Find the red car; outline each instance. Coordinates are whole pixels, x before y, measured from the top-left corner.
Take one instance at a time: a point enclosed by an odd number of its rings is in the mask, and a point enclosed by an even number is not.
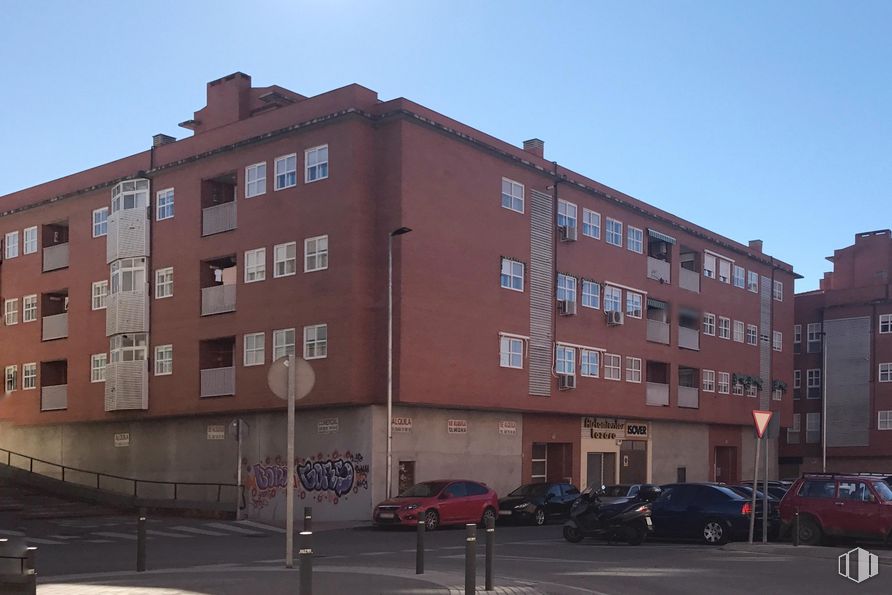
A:
[[[794,515],[799,511],[799,540],[801,544],[814,545],[820,543],[825,535],[869,539],[892,540],[892,488],[880,477],[851,474],[806,474],[792,485],[780,503],[780,514],[784,527],[784,532],[795,530]]]
[[[398,496],[380,503],[374,508],[373,519],[376,526],[399,525],[416,526],[419,519],[423,519],[428,531],[432,531],[441,525],[448,525],[474,523],[485,523],[487,518],[496,519],[498,507],[498,495],[482,483],[465,480],[436,480],[416,484]]]

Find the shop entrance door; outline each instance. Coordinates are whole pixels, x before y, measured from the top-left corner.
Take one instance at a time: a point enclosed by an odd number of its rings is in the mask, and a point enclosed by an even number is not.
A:
[[[733,484],[737,483],[739,479],[737,471],[737,447],[722,447],[715,447],[715,481],[720,483]]]
[[[610,485],[615,483],[616,471],[616,457],[615,453],[603,453],[591,452],[587,454],[587,486],[580,486],[580,489],[594,485],[598,488],[602,485]]]
[[[639,440],[624,440],[621,445],[620,457],[621,461],[620,468],[620,484],[637,484],[646,483],[647,475],[647,442]]]

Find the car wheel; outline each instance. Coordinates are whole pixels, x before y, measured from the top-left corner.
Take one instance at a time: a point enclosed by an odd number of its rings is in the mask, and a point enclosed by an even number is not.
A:
[[[705,543],[709,545],[722,545],[728,542],[728,532],[722,522],[714,519],[707,521],[703,527],[702,534]]]
[[[437,511],[433,510],[428,510],[425,514],[424,518],[425,526],[425,530],[429,532],[436,530],[439,526],[440,520]]]
[[[481,520],[481,525],[486,528],[488,519],[491,519],[494,524],[497,516],[494,509],[487,507],[484,511]]]
[[[563,530],[563,535],[566,540],[571,543],[578,543],[582,541],[584,536],[576,527],[564,525]]]
[[[634,545],[636,546],[642,544],[645,540],[648,531],[645,522],[641,522],[632,527],[629,527],[626,542],[630,545]]]
[[[533,521],[535,525],[540,526],[544,525],[546,522],[546,515],[543,509],[537,508],[534,513]]]
[[[816,545],[820,544],[822,537],[822,530],[816,521],[807,517],[802,517],[799,522],[799,543],[805,545]]]

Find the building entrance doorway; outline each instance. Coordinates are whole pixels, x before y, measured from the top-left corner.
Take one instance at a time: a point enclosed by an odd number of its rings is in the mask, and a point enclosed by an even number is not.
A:
[[[639,440],[624,440],[621,445],[620,452],[620,469],[619,478],[621,484],[637,484],[646,483],[647,479],[647,442]]]
[[[715,481],[720,483],[735,484],[739,481],[737,465],[737,447],[731,447],[723,446],[721,447],[715,447]]]
[[[594,485],[599,488],[602,485],[610,485],[615,483],[616,473],[616,453],[590,452],[587,455],[587,461],[586,486],[580,486],[581,489]]]

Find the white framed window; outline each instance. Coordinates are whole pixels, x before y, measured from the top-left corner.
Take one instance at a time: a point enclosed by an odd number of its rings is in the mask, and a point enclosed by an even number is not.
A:
[[[793,343],[797,344],[801,343],[802,328],[801,324],[795,324],[794,327],[794,332]]]
[[[260,248],[245,251],[244,256],[245,266],[244,264],[245,272],[244,283],[251,283],[265,280],[266,248]]]
[[[576,302],[576,278],[572,276],[558,273],[557,282],[557,292],[556,299],[561,301]]]
[[[266,163],[262,162],[247,166],[245,169],[245,198],[249,198],[265,194],[266,190]]]
[[[501,203],[501,207],[521,213],[524,213],[524,185],[507,178],[502,178]]]
[[[729,394],[730,390],[730,373],[726,372],[718,372],[718,384],[717,388],[719,394]]]
[[[784,392],[779,389],[773,389],[772,392],[772,399],[776,401],[782,401],[783,393]]]
[[[754,346],[758,344],[758,333],[756,325],[748,324],[746,332],[746,340],[747,344]]]
[[[304,272],[312,272],[324,270],[328,268],[329,257],[328,248],[328,235],[324,235],[304,239],[304,245],[305,265]]]
[[[329,172],[329,154],[328,145],[318,146],[305,150],[305,183],[308,183],[328,178]]]
[[[131,333],[123,335],[114,335],[110,341],[110,362],[143,361],[148,359],[147,333]]]
[[[524,285],[524,273],[525,265],[523,263],[502,257],[501,262],[500,287],[522,292]]]
[[[560,227],[577,227],[577,205],[563,200],[558,200],[557,225]]]
[[[800,440],[801,422],[801,414],[797,413],[793,413],[793,422],[791,427],[787,429],[787,444],[798,444]]]
[[[754,384],[750,384],[750,385],[746,387],[746,395],[749,397],[756,397],[758,389],[756,385]]]
[[[107,298],[109,290],[109,283],[106,279],[92,283],[91,300],[91,309],[94,310],[106,309],[107,305]]]
[[[110,294],[117,294],[122,292],[141,291],[145,291],[146,275],[146,263],[145,258],[130,258],[114,261],[111,266]]]
[[[784,293],[783,282],[776,280],[773,283],[773,299],[777,301],[783,301]]]
[[[23,322],[33,322],[37,320],[37,294],[25,296],[23,298]]]
[[[892,430],[892,410],[878,410],[878,419],[877,430]]]
[[[747,271],[747,290],[754,293],[758,293],[759,289],[759,277],[757,272],[753,271]]]
[[[265,363],[265,332],[245,334],[243,340],[244,348],[243,365],[246,367],[262,365]]]
[[[710,313],[704,313],[703,322],[703,331],[704,335],[715,336],[716,330],[716,318],[714,314]]]
[[[703,264],[703,273],[705,277],[712,278],[716,278],[716,257],[709,253],[704,253]]]
[[[807,369],[807,388],[819,388],[821,385],[821,369]]]
[[[724,317],[719,317],[718,322],[718,337],[722,339],[731,339],[731,319]]]
[[[18,324],[18,305],[19,303],[18,298],[6,299],[4,305],[4,321],[7,326]]]
[[[171,297],[173,296],[173,267],[166,267],[155,271],[155,299],[161,299]]]
[[[510,368],[523,369],[523,357],[524,347],[523,340],[515,337],[500,336],[500,366]]]
[[[888,334],[892,333],[892,314],[880,314],[879,317],[879,334]]]
[[[174,188],[167,188],[156,193],[156,221],[164,220],[174,218]]]
[[[583,208],[583,222],[582,231],[583,235],[596,239],[600,239],[601,235],[601,217],[599,213]]]
[[[38,227],[35,226],[24,229],[23,233],[23,254],[29,254],[36,253],[38,248],[37,233]]]
[[[719,281],[723,283],[730,284],[731,280],[731,268],[732,264],[728,261],[720,258],[718,259],[719,271]]]
[[[576,349],[574,348],[562,345],[556,345],[555,370],[557,374],[562,375],[575,376],[576,356]]]
[[[22,390],[31,390],[36,389],[37,373],[37,365],[35,361],[31,363],[26,363],[22,365]]]
[[[109,212],[109,207],[103,207],[92,211],[92,237],[96,238],[108,235],[107,234],[107,223]]]
[[[632,318],[642,318],[642,307],[643,299],[641,294],[630,291],[626,291],[626,314]]]
[[[892,363],[879,363],[879,370],[878,379],[881,383],[892,382]]]
[[[735,383],[732,388],[732,394],[736,396],[743,396],[744,394],[744,388],[743,384],[739,383]]]
[[[275,159],[274,163],[275,181],[274,187],[276,191],[297,186],[297,176],[296,172],[297,166],[297,156],[294,152],[293,154],[283,156]]]
[[[173,358],[173,350],[172,345],[167,345],[155,346],[154,369],[155,376],[168,375],[172,374]]]
[[[738,288],[745,288],[745,269],[742,267],[734,264],[733,269],[733,285]]]
[[[627,228],[627,250],[637,253],[643,253],[643,230],[634,227],[630,225]]]
[[[5,366],[5,392],[8,393],[13,392],[17,389],[18,385],[18,367],[15,365]]]
[[[600,285],[594,281],[582,280],[582,306],[597,309],[600,307]]]
[[[797,369],[795,369],[793,375],[793,389],[797,389],[801,388],[801,370]]]
[[[809,323],[807,326],[807,341],[811,343],[812,342],[821,342],[822,327],[822,323]]]
[[[607,243],[615,246],[622,247],[623,243],[622,222],[608,217],[606,220],[606,238]]]
[[[702,390],[705,392],[715,392],[715,371],[711,370],[705,370],[705,368],[702,372]]]
[[[744,322],[735,320],[733,328],[733,340],[736,342],[744,342],[745,336],[745,327]]]
[[[581,362],[580,363],[580,370],[581,376],[597,378],[600,374],[600,352],[593,350],[582,349],[580,353]]]
[[[296,242],[288,242],[290,243],[279,244],[274,246],[274,278],[277,278],[296,274]]]
[[[4,245],[5,247],[5,259],[11,259],[19,256],[19,231],[14,231],[7,233],[6,232]]]
[[[281,357],[288,355],[293,355],[295,352],[295,328],[283,329],[273,331],[273,361]]]
[[[782,351],[783,341],[783,337],[782,332],[778,331],[773,331],[772,344],[773,350],[778,352]]]
[[[98,383],[106,381],[106,368],[108,361],[108,356],[104,353],[91,355],[91,383]]]
[[[604,288],[604,312],[617,311],[622,311],[622,289],[607,285]]]
[[[305,326],[303,332],[304,340],[303,357],[308,360],[313,359],[319,359],[327,357],[327,324],[320,324],[316,325]]]
[[[144,208],[148,205],[149,183],[149,179],[139,179],[137,180],[130,180],[118,183],[113,189],[112,194],[112,205],[111,212],[116,213],[122,210],[130,210],[140,208]]]
[[[818,411],[817,413],[806,413],[806,443],[820,443],[821,427],[821,415]]]
[[[642,363],[641,358],[626,356],[626,382],[641,383]]]
[[[621,355],[605,353],[603,357],[604,359],[604,379],[611,380],[619,381],[622,377],[622,360]]]

